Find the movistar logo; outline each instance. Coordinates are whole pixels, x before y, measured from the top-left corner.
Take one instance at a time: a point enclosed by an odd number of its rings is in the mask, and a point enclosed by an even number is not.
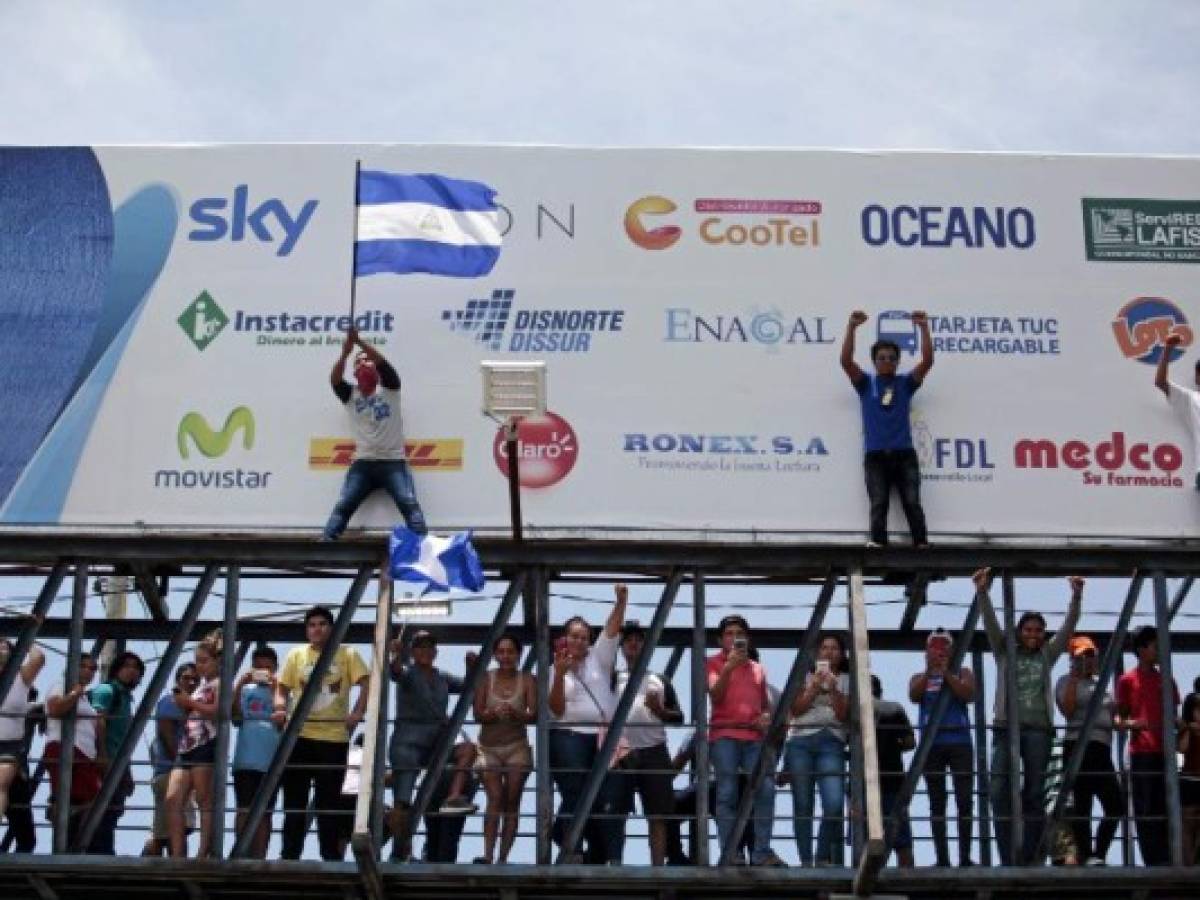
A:
[[[228,450],[238,431],[242,432],[242,447],[248,450],[253,447],[255,436],[255,421],[250,409],[244,406],[239,406],[229,413],[222,428],[218,431],[214,430],[203,416],[196,412],[189,412],[180,421],[177,434],[177,447],[182,459],[189,459],[188,437],[205,457],[212,458],[223,456]]]

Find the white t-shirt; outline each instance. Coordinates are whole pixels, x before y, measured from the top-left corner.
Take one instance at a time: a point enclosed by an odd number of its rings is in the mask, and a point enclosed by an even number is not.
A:
[[[7,696],[0,705],[0,741],[16,741],[23,740],[25,733],[26,716],[30,705],[28,701],[30,686],[24,680],[22,675],[18,673]]]
[[[789,738],[803,737],[816,734],[823,730],[827,729],[842,742],[846,742],[847,734],[846,723],[838,719],[833,707],[830,693],[824,691],[817,693],[812,705],[805,713],[790,720]],[[850,691],[850,676],[844,672],[837,675],[837,686],[840,693],[847,696]],[[812,681],[815,673],[809,673],[808,682]]]
[[[572,725],[570,730],[582,733],[596,733],[601,726],[594,723],[611,720],[617,701],[612,686],[612,679],[619,643],[619,636],[607,637],[602,633],[578,668],[568,670],[564,677],[564,689],[565,703],[564,714],[556,721]],[[586,684],[586,690],[579,682]],[[577,725],[573,723],[589,723]]]
[[[631,749],[643,749],[667,743],[666,730],[662,721],[647,708],[646,701],[648,693],[655,693],[665,703],[665,685],[661,675],[647,671],[629,713],[625,729],[623,733]],[[619,698],[628,682],[629,676],[628,671],[617,672],[615,699]]]
[[[77,701],[75,729],[75,747],[91,760],[97,757],[97,730],[98,714],[85,694]],[[47,715],[47,742],[61,742],[63,719]],[[61,689],[55,689],[47,699],[47,704],[52,699],[64,697],[66,693]]]
[[[400,389],[389,389],[379,385],[371,395],[366,397],[357,385],[351,387],[351,395],[345,406],[350,418],[356,442],[355,458],[362,460],[405,460],[405,444],[400,407]]]
[[[1171,407],[1188,429],[1191,437],[1194,457],[1194,464],[1200,472],[1200,392],[1170,380],[1167,398]]]

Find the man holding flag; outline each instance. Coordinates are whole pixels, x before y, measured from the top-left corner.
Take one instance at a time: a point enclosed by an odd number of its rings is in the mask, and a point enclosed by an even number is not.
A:
[[[400,406],[400,378],[390,363],[352,328],[347,334],[338,359],[330,375],[332,389],[349,414],[356,443],[355,458],[346,476],[340,497],[327,522],[323,536],[324,540],[336,540],[343,532],[356,509],[371,492],[381,488],[388,492],[404,517],[409,529],[419,535],[427,532],[424,516],[417,500],[412,476],[407,464]],[[357,346],[354,364],[356,384],[352,386],[344,380],[345,364]]]

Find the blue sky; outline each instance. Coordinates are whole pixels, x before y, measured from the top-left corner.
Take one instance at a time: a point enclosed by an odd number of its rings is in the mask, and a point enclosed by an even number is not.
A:
[[[1169,0],[1005,3],[917,2],[627,2],[354,2],[161,3],[6,0],[0,9],[0,141],[9,144],[122,144],[184,142],[324,141],[518,143],[599,146],[804,147],[1157,154],[1199,154],[1200,5]],[[1124,585],[1091,586],[1085,610],[1084,627],[1108,630]],[[811,601],[811,592],[713,589],[711,601],[746,604]],[[246,595],[296,599],[336,597],[342,589],[289,583],[246,590]],[[1066,603],[1064,584],[1022,586],[1021,605],[1060,611]],[[890,658],[877,663],[894,698],[919,660]],[[556,620],[582,609],[599,622],[604,609],[564,599],[555,603]],[[958,624],[962,610],[938,607],[923,616],[922,625]],[[956,603],[970,596],[961,583],[934,587],[933,600]],[[794,616],[764,609],[750,614],[755,625],[794,624]],[[895,625],[900,605],[875,607],[873,624]],[[767,663],[781,683],[788,663],[782,654],[768,654]],[[493,602],[462,607],[471,618],[488,614]],[[1189,661],[1177,674],[1189,686],[1197,668]],[[29,594],[29,585],[9,582],[5,594]],[[871,595],[886,604],[900,594],[888,588]],[[792,859],[790,840],[776,840],[778,849]],[[691,613],[681,609],[671,624],[686,624]]]

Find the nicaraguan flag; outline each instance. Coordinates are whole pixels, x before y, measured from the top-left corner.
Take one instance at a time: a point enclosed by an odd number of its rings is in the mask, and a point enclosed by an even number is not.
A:
[[[394,530],[389,540],[390,573],[393,581],[422,586],[421,596],[432,592],[444,593],[457,589],[477,594],[486,584],[480,559],[471,543],[471,532],[462,532],[446,537],[429,534],[424,536],[417,535],[402,525]]]
[[[355,249],[355,274],[360,276],[381,273],[425,273],[458,277],[479,277],[489,274],[498,259],[501,243],[496,191],[481,183],[428,174],[407,175],[363,170],[359,174],[357,243]]]

